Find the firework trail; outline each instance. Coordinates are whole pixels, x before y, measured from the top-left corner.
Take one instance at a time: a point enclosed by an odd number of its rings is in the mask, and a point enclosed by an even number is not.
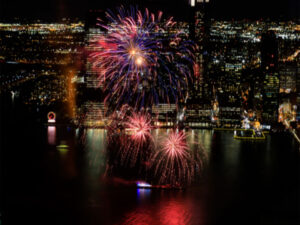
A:
[[[175,187],[188,185],[191,184],[194,179],[196,174],[202,169],[202,158],[195,152],[191,151],[187,143],[187,137],[184,131],[178,131],[174,130],[169,133],[169,135],[163,138],[152,158],[152,166],[154,170],[154,176],[158,177],[158,184],[167,184]]]
[[[116,16],[110,10],[106,14],[109,24],[98,24],[105,30],[105,34],[93,41],[92,45],[99,50],[91,54],[91,59],[93,68],[97,73],[99,77],[99,85],[103,87],[106,94],[105,102],[112,107],[118,109],[124,104],[130,104],[135,108],[139,108],[149,106],[156,104],[161,100],[176,103],[186,96],[188,84],[192,79],[192,70],[194,62],[192,51],[194,46],[191,42],[187,40],[187,34],[182,32],[176,32],[175,23],[171,17],[167,20],[162,20],[162,11],[156,16],[146,9],[144,13],[132,7],[126,11],[124,7],[120,7]]]

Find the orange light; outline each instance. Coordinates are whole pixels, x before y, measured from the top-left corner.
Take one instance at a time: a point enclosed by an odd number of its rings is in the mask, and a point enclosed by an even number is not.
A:
[[[133,56],[137,53],[136,52],[135,49],[134,49],[130,51],[130,55]]]

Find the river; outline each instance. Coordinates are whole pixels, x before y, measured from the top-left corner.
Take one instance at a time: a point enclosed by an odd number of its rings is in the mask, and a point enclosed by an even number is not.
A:
[[[3,224],[82,224],[86,225],[115,224],[161,224],[172,225],[197,224],[201,225],[222,224],[239,225],[252,224],[283,224],[300,224],[300,179],[299,146],[289,133],[270,134],[265,141],[250,142],[233,139],[232,132],[205,130],[191,130],[187,131],[189,141],[191,146],[195,143],[203,145],[206,156],[206,162],[205,167],[199,176],[198,182],[183,190],[171,190],[137,189],[114,180],[108,182],[103,176],[106,166],[105,153],[107,132],[102,129],[87,129],[81,134],[74,128],[66,126],[46,126],[11,105],[6,105],[1,112],[1,217]],[[162,129],[154,131],[154,135],[159,135],[168,131]]]

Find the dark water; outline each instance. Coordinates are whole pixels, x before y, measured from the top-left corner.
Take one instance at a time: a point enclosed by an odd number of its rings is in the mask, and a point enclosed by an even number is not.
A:
[[[27,114],[11,105],[4,105],[2,101],[1,129],[1,219],[3,224],[82,224],[86,225],[115,224],[237,224],[275,224],[300,224],[300,176],[299,153],[297,144],[290,135],[286,134],[269,135],[265,142],[247,142],[233,139],[231,132],[214,132],[210,130],[197,130],[189,131],[189,143],[202,143],[207,154],[207,165],[198,183],[185,190],[149,190],[132,188],[117,182],[108,182],[101,179],[105,169],[105,159],[104,155],[106,131],[99,129],[90,129],[85,132],[85,145],[79,146],[78,131],[66,126],[48,127],[36,122]],[[56,147],[61,144],[68,145],[67,151]],[[158,130],[153,133],[158,136],[166,130]]]

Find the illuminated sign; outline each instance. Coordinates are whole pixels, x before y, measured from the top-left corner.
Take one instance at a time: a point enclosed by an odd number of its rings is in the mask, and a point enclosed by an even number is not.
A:
[[[55,123],[56,115],[54,112],[49,112],[47,116],[48,118],[48,122],[51,123]]]

